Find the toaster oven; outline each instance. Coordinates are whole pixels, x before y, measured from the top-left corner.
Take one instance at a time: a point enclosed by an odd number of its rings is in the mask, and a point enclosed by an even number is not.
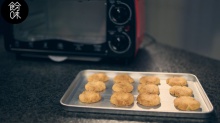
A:
[[[145,23],[144,10],[145,0],[25,0],[29,8],[29,13],[26,19],[21,24],[9,24],[5,25],[4,37],[6,49],[20,55],[29,56],[48,57],[56,61],[68,59],[77,59],[98,60],[102,58],[124,58],[122,59],[130,58],[134,58],[138,50],[140,44],[143,38]]]

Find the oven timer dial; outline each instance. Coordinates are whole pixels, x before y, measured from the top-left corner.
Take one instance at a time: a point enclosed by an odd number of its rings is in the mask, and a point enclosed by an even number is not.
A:
[[[116,4],[111,6],[109,12],[109,17],[112,22],[118,25],[122,25],[125,24],[131,19],[132,13],[130,8],[127,4],[123,3],[119,2],[121,3]]]
[[[109,46],[112,51],[116,53],[121,54],[126,52],[130,49],[131,43],[130,37],[124,32],[122,33],[118,33],[112,36],[111,40],[109,41],[108,42]]]

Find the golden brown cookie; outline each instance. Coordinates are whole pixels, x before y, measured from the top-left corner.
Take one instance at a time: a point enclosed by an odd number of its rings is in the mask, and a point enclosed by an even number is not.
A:
[[[85,85],[85,89],[88,91],[95,91],[99,92],[105,90],[106,88],[105,82],[104,84],[102,81],[92,81],[94,82],[90,82]]]
[[[115,76],[114,81],[116,83],[122,83],[127,82],[128,83],[132,83],[135,81],[127,74],[119,74]]]
[[[87,78],[88,83],[89,82],[98,81],[107,82],[109,80],[108,76],[104,73],[96,73],[91,75]]]
[[[133,88],[132,84],[128,83],[116,83],[112,86],[112,90],[116,92],[130,92],[134,89]]]
[[[115,105],[118,106],[128,106],[132,105],[134,101],[134,96],[130,93],[120,92],[117,92],[113,93],[110,99],[110,102]]]
[[[144,106],[156,106],[160,104],[160,97],[156,94],[151,94],[141,93],[143,94],[139,94],[137,98],[138,103]]]
[[[93,103],[97,102],[101,100],[101,96],[98,92],[92,91],[86,91],[82,92],[79,96],[79,100],[84,103]]]
[[[185,86],[172,86],[169,91],[170,91],[170,94],[177,97],[184,96],[192,96],[193,92],[192,89],[189,88]]]
[[[153,84],[139,84],[138,87],[138,92],[140,93],[153,94],[159,94],[159,89],[157,85]]]
[[[200,103],[192,97],[188,96],[182,96],[180,97],[179,97],[175,99],[174,100],[174,106],[178,109],[186,111],[189,110],[187,111],[192,111],[196,110],[200,108]]]
[[[187,82],[185,78],[181,77],[170,77],[172,78],[168,78],[166,81],[168,85],[169,84],[171,86],[186,86],[187,84]]]
[[[139,81],[140,81],[141,84],[152,84],[159,85],[160,83],[160,79],[158,77],[152,76],[144,76],[142,77],[141,77]]]

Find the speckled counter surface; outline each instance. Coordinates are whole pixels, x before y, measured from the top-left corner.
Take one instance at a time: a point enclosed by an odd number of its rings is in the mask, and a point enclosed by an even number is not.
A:
[[[113,122],[220,122],[220,61],[213,60],[205,57],[200,56],[184,51],[158,44],[152,44],[141,49],[140,50],[135,60],[129,64],[121,64],[101,62],[93,63],[95,62],[89,62],[69,61],[60,63],[56,63],[49,60],[35,59],[16,59],[14,54],[5,51],[3,45],[3,40],[0,38],[0,122],[3,123],[36,123],[40,122],[55,123],[73,123],[82,122],[95,123],[106,122],[104,123]],[[126,71],[136,71],[159,72],[172,72],[191,73],[196,75],[199,79],[203,87],[214,107],[214,111],[211,118],[207,119],[179,118],[165,117],[139,116],[90,113],[70,112],[63,109],[59,102],[64,93],[78,72],[87,69],[117,70]]]

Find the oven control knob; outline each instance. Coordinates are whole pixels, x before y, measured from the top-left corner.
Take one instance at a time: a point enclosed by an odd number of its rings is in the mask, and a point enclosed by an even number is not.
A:
[[[110,20],[114,23],[120,25],[122,25],[126,23],[130,20],[131,16],[131,10],[130,8],[127,4],[121,3],[120,4],[114,5],[111,6],[109,13]]]
[[[109,46],[112,51],[116,53],[124,53],[128,51],[131,45],[131,41],[129,36],[125,33],[120,33],[122,34],[115,34],[111,39],[109,42]]]

